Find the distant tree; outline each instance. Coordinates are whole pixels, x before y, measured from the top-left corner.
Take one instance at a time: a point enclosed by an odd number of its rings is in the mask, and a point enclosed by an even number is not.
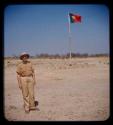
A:
[[[15,53],[14,55],[13,53],[12,58],[17,59],[18,57]]]
[[[36,54],[35,57],[38,58],[39,56],[39,54]]]

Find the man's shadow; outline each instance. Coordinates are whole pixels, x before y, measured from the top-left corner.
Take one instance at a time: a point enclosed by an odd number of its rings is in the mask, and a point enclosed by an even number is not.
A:
[[[36,99],[35,102],[35,107],[39,105],[39,103]]]

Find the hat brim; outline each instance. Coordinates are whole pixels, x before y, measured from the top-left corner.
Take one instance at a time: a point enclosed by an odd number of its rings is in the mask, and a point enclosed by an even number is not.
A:
[[[25,57],[29,58],[29,54],[24,54],[20,56],[21,61],[23,58],[23,57],[27,56]]]

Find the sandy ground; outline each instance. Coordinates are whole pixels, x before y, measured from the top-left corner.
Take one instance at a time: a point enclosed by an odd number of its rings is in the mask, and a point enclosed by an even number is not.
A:
[[[36,79],[37,83],[35,87],[35,96],[39,103],[39,111],[32,111],[28,114],[25,114],[23,107],[23,100],[21,91],[18,87],[16,76],[16,66],[19,60],[5,60],[4,73],[4,114],[6,119],[10,121],[68,121],[101,121],[105,120],[109,118],[109,100],[110,102],[109,93],[109,58],[105,57],[100,57],[96,58],[80,58],[72,59],[71,62],[72,66],[69,66],[69,60],[65,59],[33,59],[31,60],[34,65],[36,75]]]

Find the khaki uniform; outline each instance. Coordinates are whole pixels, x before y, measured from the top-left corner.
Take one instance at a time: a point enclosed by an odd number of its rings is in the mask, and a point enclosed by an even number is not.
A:
[[[28,62],[24,64],[23,62],[18,65],[17,67],[17,71],[16,71],[20,77],[21,79],[22,91],[24,102],[24,106],[25,110],[29,110],[31,107],[31,109],[35,107],[34,101],[35,103],[34,94],[34,83],[33,76],[34,70],[31,63],[28,61]]]

